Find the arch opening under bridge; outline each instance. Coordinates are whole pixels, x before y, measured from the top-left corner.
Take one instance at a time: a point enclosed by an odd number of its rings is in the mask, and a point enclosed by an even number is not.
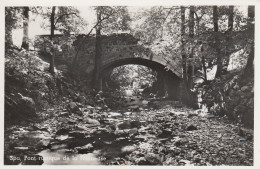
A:
[[[178,77],[175,73],[170,70],[169,70],[163,65],[157,62],[148,59],[138,58],[127,58],[123,59],[115,60],[111,62],[109,62],[101,67],[100,76],[100,81],[101,89],[105,88],[105,83],[109,82],[112,79],[109,79],[112,72],[114,68],[125,65],[133,64],[136,65],[140,65],[145,66],[151,69],[157,73],[157,80],[155,84],[157,85],[157,89],[159,86],[159,91],[165,91],[167,94],[167,98],[175,100],[179,100],[180,90],[180,86],[181,78]]]

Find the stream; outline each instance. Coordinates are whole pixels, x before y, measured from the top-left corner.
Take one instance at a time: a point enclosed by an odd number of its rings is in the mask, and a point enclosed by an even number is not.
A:
[[[105,114],[106,118],[102,120],[100,125],[95,125],[95,124],[88,126],[88,131],[91,127],[93,133],[87,133],[91,135],[86,136],[86,131],[79,130],[74,129],[72,132],[62,134],[57,137],[53,143],[50,149],[46,149],[37,154],[43,158],[44,164],[68,164],[93,165],[99,165],[105,161],[107,162],[115,157],[123,156],[135,149],[136,143],[145,139],[141,137],[139,138],[131,138],[127,135],[132,132],[133,135],[138,132],[137,127],[141,127],[140,129],[142,130],[141,124],[145,124],[145,121],[137,121],[139,112],[134,112],[130,110],[136,109],[147,110],[148,101],[144,99],[139,96],[128,96],[124,98],[124,105],[130,111],[126,112],[108,112]],[[116,132],[112,133],[108,132],[109,129],[112,130],[116,127]],[[84,132],[84,138],[80,136]],[[73,146],[77,145],[78,147]],[[84,145],[81,147],[79,146]]]
[[[251,165],[253,160],[241,161],[241,159],[244,155],[252,160],[252,141],[238,135],[238,126],[235,126],[225,119],[220,119],[212,115],[187,108],[175,101],[154,101],[152,107],[149,101],[137,96],[127,96],[124,102],[126,108],[123,110],[112,111],[89,106],[82,108],[84,114],[70,113],[65,109],[61,109],[57,111],[51,110],[47,110],[45,113],[48,117],[42,122],[25,127],[15,126],[6,131],[5,150],[5,164],[17,164],[70,165],[216,165],[225,163]],[[239,154],[234,156],[233,147],[240,147]],[[222,147],[220,155],[219,147]]]

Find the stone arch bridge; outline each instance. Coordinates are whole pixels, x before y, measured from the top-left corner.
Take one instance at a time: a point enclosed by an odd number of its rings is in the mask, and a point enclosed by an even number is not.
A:
[[[126,33],[119,34],[103,35],[101,37],[101,49],[102,56],[101,54],[100,76],[99,74],[100,79],[107,77],[107,73],[119,66],[129,64],[137,64],[146,66],[158,72],[158,73],[161,78],[164,88],[167,92],[170,98],[177,98],[179,94],[180,88],[180,81],[182,77],[182,69],[180,59],[176,57],[178,56],[164,55],[161,53],[157,53],[152,49],[139,44],[137,39],[131,35]],[[94,68],[95,60],[95,38],[96,37],[92,36],[85,38],[85,35],[79,35],[73,43],[74,48],[65,48],[58,54],[56,54],[55,60],[57,67],[61,66],[65,63],[72,60],[72,57],[75,57],[76,51],[78,51],[76,68],[81,77],[90,85]]]

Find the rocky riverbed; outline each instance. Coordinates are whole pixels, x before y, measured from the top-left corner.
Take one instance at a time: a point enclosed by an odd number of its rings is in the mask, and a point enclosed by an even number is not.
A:
[[[157,101],[152,104],[147,102],[144,106],[138,105],[135,109],[129,108],[123,111],[118,110],[116,111],[99,107],[86,106],[70,103],[67,108],[49,109],[38,113],[41,119],[37,121],[26,122],[5,129],[5,164],[9,165],[16,164],[71,164],[100,165],[197,165],[201,166],[220,165],[253,165],[253,131],[244,128],[227,120],[227,118],[214,116],[203,112],[199,110],[196,111],[185,107],[176,102],[168,101]],[[129,106],[137,106],[133,104]]]

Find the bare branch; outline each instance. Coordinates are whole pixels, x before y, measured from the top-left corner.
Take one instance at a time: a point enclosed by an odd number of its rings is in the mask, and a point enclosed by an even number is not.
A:
[[[168,12],[165,18],[164,17],[163,25],[165,23],[172,10],[176,8],[171,8]]]
[[[112,13],[111,14],[106,16],[107,17],[104,17],[95,24],[84,38],[80,44],[80,45],[77,50],[76,54],[73,60],[73,65],[74,67],[76,60],[77,62],[78,54],[81,48],[84,43],[84,42],[89,36],[96,27],[101,23],[103,23],[101,22],[107,19],[109,19],[109,17],[113,15],[115,12],[114,12]]]
[[[61,18],[65,16],[74,15],[76,15],[78,17],[77,13],[67,13],[65,14],[64,14],[58,17],[54,25],[56,25]]]
[[[194,12],[197,19],[198,21],[199,19],[199,18],[196,12]]]

